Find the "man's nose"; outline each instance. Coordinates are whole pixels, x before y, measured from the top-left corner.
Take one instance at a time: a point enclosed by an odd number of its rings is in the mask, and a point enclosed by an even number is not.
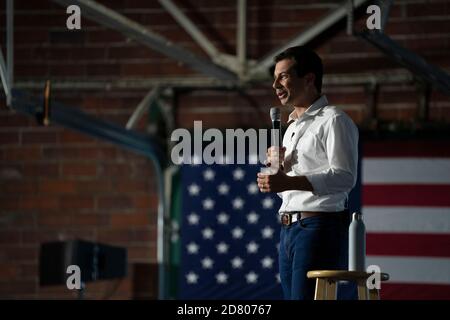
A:
[[[281,86],[278,80],[279,79],[275,79],[272,86],[274,89],[280,88]]]

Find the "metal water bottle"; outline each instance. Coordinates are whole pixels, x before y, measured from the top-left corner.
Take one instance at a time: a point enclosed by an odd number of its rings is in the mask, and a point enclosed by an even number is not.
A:
[[[354,212],[352,216],[352,220],[349,227],[349,261],[348,265],[350,271],[361,271],[365,272],[366,241],[365,240],[365,226],[363,222],[361,213]]]

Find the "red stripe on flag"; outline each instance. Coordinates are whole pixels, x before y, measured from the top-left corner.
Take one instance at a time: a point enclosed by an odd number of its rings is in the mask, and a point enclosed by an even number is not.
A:
[[[421,284],[397,283],[391,283],[387,282],[381,284],[380,296],[382,300],[450,300],[450,285]]]
[[[450,234],[424,234],[380,233],[367,233],[366,238],[366,249],[368,255],[406,256],[417,256],[440,257],[450,257]]]
[[[366,157],[441,157],[450,157],[450,141],[431,141],[433,140],[421,141],[416,140],[412,141],[373,141],[365,142],[363,146],[363,156]]]
[[[433,207],[450,206],[450,185],[363,185],[362,190],[362,202],[364,206],[372,205],[377,206],[422,206]]]

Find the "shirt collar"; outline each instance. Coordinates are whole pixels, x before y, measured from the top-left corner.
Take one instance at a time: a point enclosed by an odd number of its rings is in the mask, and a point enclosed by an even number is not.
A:
[[[328,105],[328,101],[325,95],[321,95],[304,113],[302,117],[306,115],[309,116],[313,116],[317,114],[324,106]],[[288,118],[288,122],[294,121],[298,119],[296,111],[295,110],[290,113]]]

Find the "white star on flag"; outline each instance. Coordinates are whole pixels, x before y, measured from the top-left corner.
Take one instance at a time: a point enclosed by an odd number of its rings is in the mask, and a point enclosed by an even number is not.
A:
[[[229,187],[226,183],[223,182],[218,186],[218,190],[219,194],[223,195],[227,195],[229,191]]]
[[[199,217],[196,213],[192,212],[191,214],[187,216],[188,222],[191,225],[197,225],[199,221]]]
[[[217,216],[218,223],[221,224],[227,224],[229,219],[229,217],[226,213],[222,212]]]
[[[191,271],[192,272],[189,272],[186,276],[187,279],[187,283],[191,284],[196,283],[197,283],[198,277],[198,275]]]
[[[274,202],[272,198],[268,197],[266,197],[263,201],[263,207],[266,209],[271,209],[273,206],[273,202]]]
[[[228,250],[229,246],[225,243],[223,242],[221,242],[216,246],[217,248],[218,253],[219,253],[223,254],[228,252]]]
[[[247,248],[248,253],[256,253],[258,250],[259,246],[256,242],[252,241],[251,242],[247,244],[246,248]]]
[[[235,198],[232,202],[232,204],[234,209],[242,209],[242,208],[244,205],[244,200],[243,200],[239,197]]]
[[[253,212],[250,212],[247,216],[247,220],[249,224],[256,224],[258,222],[259,216],[259,215],[252,211]]]
[[[204,239],[212,239],[214,234],[214,232],[211,228],[207,227],[209,228],[206,228],[202,230],[202,234]]]
[[[238,239],[242,238],[243,234],[244,234],[244,230],[243,229],[239,227],[235,227],[231,232],[234,239]]]
[[[211,258],[207,257],[206,256],[203,260],[202,258],[201,264],[202,262],[202,267],[205,269],[212,269],[212,267],[214,263],[214,262]]]
[[[214,200],[210,199],[211,198],[206,198],[208,199],[205,199],[202,203],[204,210],[211,210],[214,206],[215,203]]]
[[[189,254],[196,254],[198,253],[199,247],[196,243],[192,242],[187,245],[187,249]]]
[[[231,261],[232,267],[233,269],[237,269],[242,268],[243,263],[244,263],[243,259],[241,259],[241,258],[237,256],[238,257],[233,258]]]
[[[216,275],[217,282],[220,283],[226,283],[228,279],[228,275],[226,274],[222,271]]]
[[[208,169],[203,172],[203,176],[206,181],[210,181],[214,179],[215,175],[215,173],[212,169]]]
[[[250,184],[247,187],[248,193],[251,194],[257,194],[258,192],[258,187],[256,183],[254,182]]]
[[[192,196],[197,196],[199,194],[200,188],[197,184],[194,183],[189,186],[188,187],[189,194]]]
[[[271,227],[267,226],[261,230],[262,236],[263,238],[268,239],[273,237],[274,230]]]
[[[267,268],[268,269],[272,268],[272,263],[273,265],[274,260],[268,256],[265,256],[267,257],[263,257],[265,258],[261,260],[261,265],[262,263],[263,268]]]
[[[255,283],[257,282],[258,276],[254,271],[251,271],[245,276],[248,283]]]
[[[233,179],[236,180],[242,180],[245,174],[245,172],[240,168],[238,168],[233,171]]]

